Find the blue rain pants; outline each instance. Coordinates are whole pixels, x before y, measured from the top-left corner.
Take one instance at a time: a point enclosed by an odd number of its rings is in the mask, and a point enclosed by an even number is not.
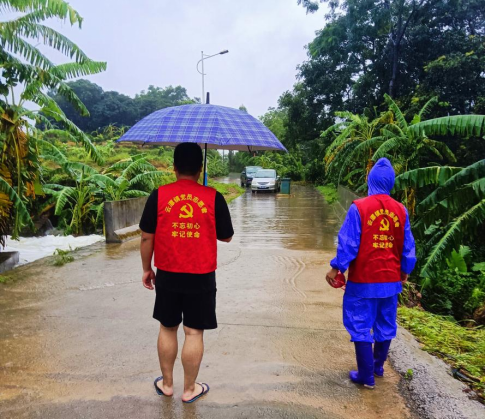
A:
[[[397,294],[386,298],[365,298],[353,296],[346,292],[343,299],[343,322],[346,329],[351,336],[351,342],[368,342],[372,343],[375,341],[381,342],[395,338],[397,330],[397,322],[396,324],[398,296]]]

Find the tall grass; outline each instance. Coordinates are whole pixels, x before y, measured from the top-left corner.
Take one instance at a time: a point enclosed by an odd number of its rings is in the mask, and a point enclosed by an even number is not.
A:
[[[400,324],[413,333],[422,344],[424,350],[443,359],[456,368],[454,376],[465,381],[484,399],[485,395],[485,331],[484,327],[470,328],[463,327],[454,320],[427,312],[420,309],[400,307],[398,311]]]

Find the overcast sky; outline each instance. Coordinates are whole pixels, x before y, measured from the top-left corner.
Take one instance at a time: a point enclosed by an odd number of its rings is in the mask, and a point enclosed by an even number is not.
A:
[[[108,71],[88,78],[106,90],[114,90],[132,96],[152,84],[157,86],[180,85],[186,88],[190,97],[201,97],[201,77],[195,68],[201,52],[213,54],[225,49],[229,49],[229,54],[218,56],[205,61],[205,89],[211,93],[211,103],[233,107],[244,104],[252,115],[260,116],[271,106],[276,106],[278,98],[284,91],[291,89],[296,80],[296,66],[306,59],[305,45],[315,37],[315,31],[324,26],[324,9],[313,15],[306,15],[305,9],[297,5],[297,0],[116,0],[71,0],[70,4],[84,17],[82,30],[70,28],[68,24],[54,21],[49,24],[77,43],[92,59],[107,61]]]

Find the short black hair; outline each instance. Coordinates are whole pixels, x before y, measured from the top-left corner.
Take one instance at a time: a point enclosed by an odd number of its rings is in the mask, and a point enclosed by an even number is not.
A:
[[[202,149],[198,144],[194,143],[182,143],[177,145],[174,152],[174,165],[179,173],[183,175],[195,175],[201,170],[203,158]]]

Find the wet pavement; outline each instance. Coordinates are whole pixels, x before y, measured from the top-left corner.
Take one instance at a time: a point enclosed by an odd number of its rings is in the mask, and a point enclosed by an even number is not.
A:
[[[247,193],[230,204],[236,234],[232,243],[219,245],[219,266],[217,275],[219,328],[205,334],[206,350],[198,379],[211,384],[210,394],[192,405],[183,405],[180,399],[183,381],[180,359],[176,364],[175,398],[161,398],[154,393],[152,381],[159,373],[156,345],[158,325],[151,317],[155,294],[142,287],[137,240],[118,245],[98,245],[80,251],[74,262],[59,268],[52,267],[44,260],[16,269],[18,280],[0,287],[0,418],[355,418],[408,418],[412,416],[398,390],[399,376],[388,367],[386,378],[379,380],[375,391],[358,388],[347,379],[348,370],[355,365],[353,348],[341,322],[342,291],[329,288],[324,279],[335,244],[339,220],[333,210],[313,188],[292,185],[292,196]]]

